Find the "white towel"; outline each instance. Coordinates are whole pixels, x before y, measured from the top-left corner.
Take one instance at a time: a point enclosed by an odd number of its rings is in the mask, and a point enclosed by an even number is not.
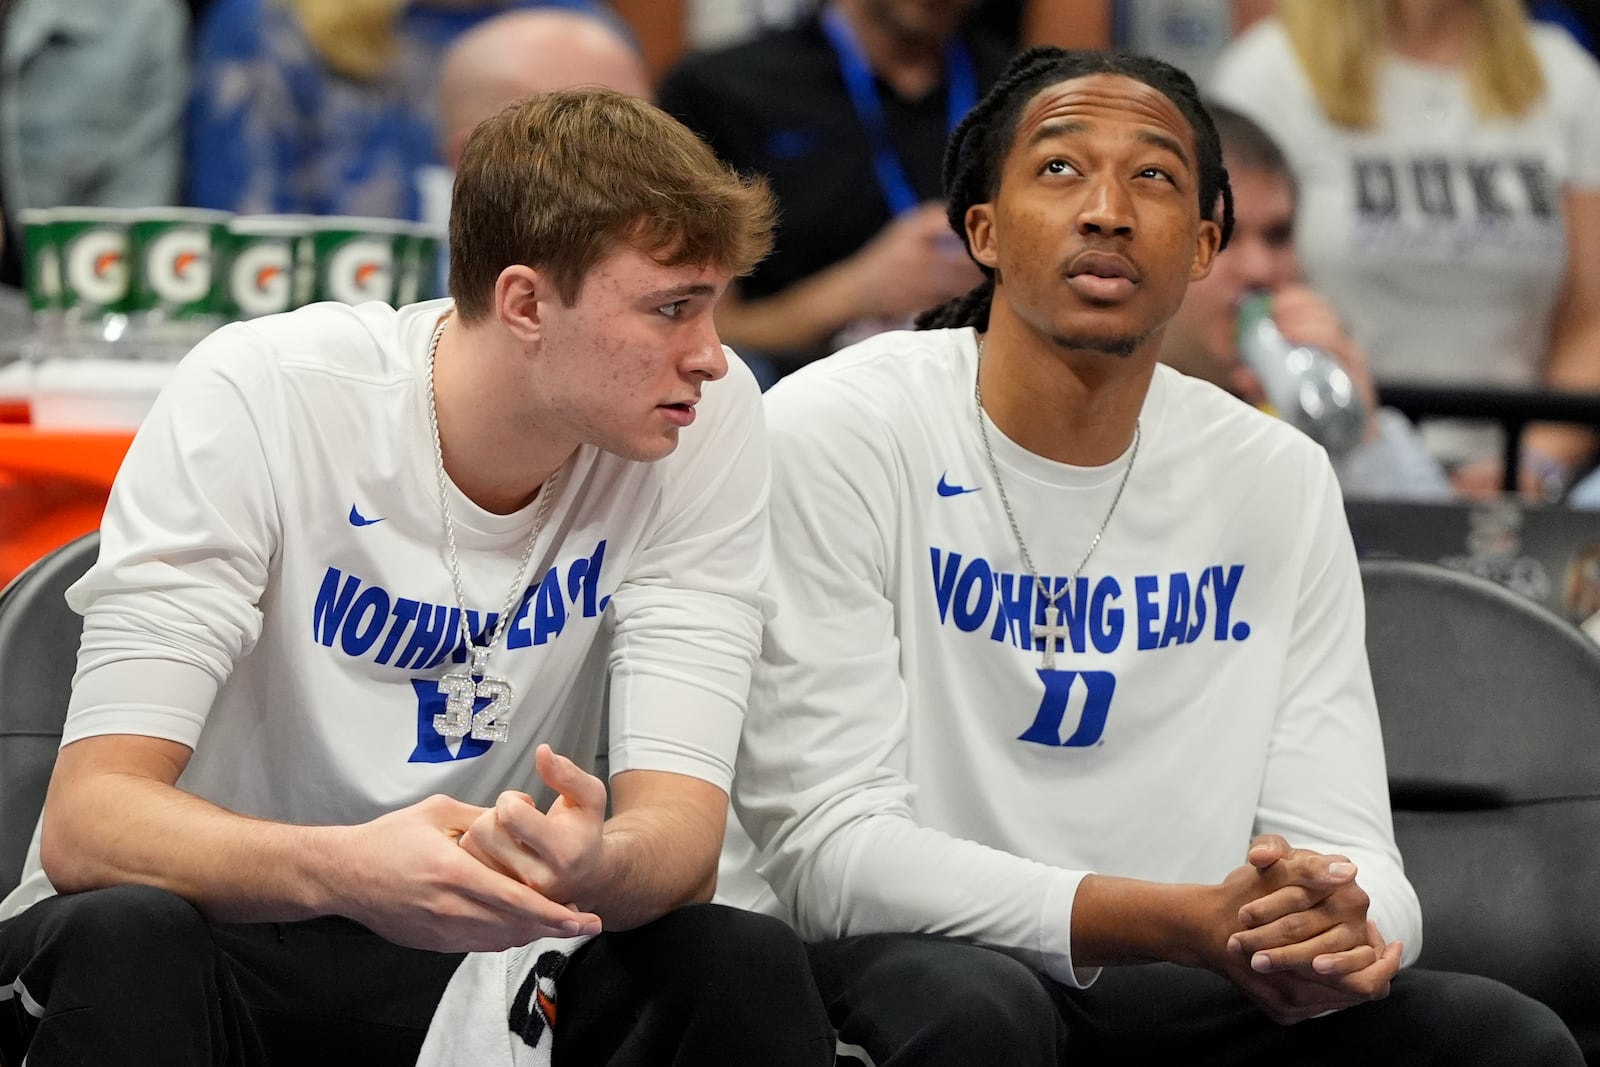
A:
[[[557,1016],[558,980],[571,956],[590,936],[547,938],[501,952],[468,954],[454,973],[435,1011],[418,1062],[418,1067],[552,1067],[552,1049]]]
[[[502,952],[468,954],[453,974],[432,1019],[416,1067],[553,1067],[553,1043],[557,1014],[558,980],[574,952],[593,935],[568,938],[548,938]],[[836,1067],[875,1067],[865,1049],[839,1040],[836,1047]]]

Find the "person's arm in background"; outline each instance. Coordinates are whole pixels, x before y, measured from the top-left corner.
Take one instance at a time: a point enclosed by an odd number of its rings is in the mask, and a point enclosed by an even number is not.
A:
[[[1567,273],[1553,328],[1551,356],[1544,383],[1552,389],[1600,393],[1600,189],[1567,191],[1565,203],[1568,238]],[[1595,435],[1589,429],[1540,423],[1529,428],[1524,439],[1525,457],[1525,490],[1541,491],[1538,481],[1542,463],[1564,484],[1572,474],[1579,473],[1594,453]]]
[[[805,362],[827,351],[839,333],[857,322],[870,322],[878,329],[903,327],[912,315],[971,290],[982,276],[949,225],[942,202],[928,200],[891,219],[855,251],[774,292],[748,297],[737,280],[716,306],[716,324],[723,341],[746,356],[759,356],[781,364],[793,359]],[[697,132],[728,162],[742,169],[760,168],[730,157],[721,134],[730,121],[718,82],[692,62],[681,66],[661,87],[659,106]],[[777,250],[782,253],[786,234],[780,226]],[[863,195],[877,195],[876,190],[863,190]]]
[[[979,272],[949,228],[942,203],[926,203],[894,219],[860,250],[771,296],[747,300],[731,290],[718,305],[716,319],[720,336],[738,351],[747,349],[771,356],[824,346],[846,326],[863,319],[904,319],[971,289],[980,279]]]
[[[1564,32],[1550,32],[1541,41],[1540,56],[1550,110],[1558,128],[1565,165],[1562,205],[1567,233],[1566,274],[1554,313],[1543,384],[1550,389],[1600,393],[1600,65]],[[1522,437],[1523,457],[1516,484],[1523,494],[1540,500],[1556,497],[1593,458],[1596,437],[1591,429],[1565,424],[1534,424]],[[1502,464],[1493,461],[1456,472],[1457,489],[1480,495],[1498,493],[1503,480]],[[1466,477],[1476,477],[1477,481],[1463,486]]]

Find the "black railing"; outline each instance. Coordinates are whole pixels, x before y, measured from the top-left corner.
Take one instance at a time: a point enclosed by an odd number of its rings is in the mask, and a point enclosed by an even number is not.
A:
[[[1381,403],[1398,410],[1414,421],[1424,421],[1431,418],[1457,418],[1493,421],[1504,430],[1504,489],[1515,491],[1520,468],[1522,433],[1529,423],[1542,422],[1569,423],[1600,431],[1600,393],[1582,393],[1480,386],[1445,386],[1385,381],[1377,386]]]

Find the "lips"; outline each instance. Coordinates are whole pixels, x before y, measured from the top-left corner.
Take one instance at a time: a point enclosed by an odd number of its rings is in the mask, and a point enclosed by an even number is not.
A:
[[[1118,254],[1096,251],[1086,251],[1075,257],[1069,264],[1066,271],[1067,284],[1081,296],[1092,303],[1113,303],[1131,294],[1141,282],[1140,274],[1131,262]]]
[[[662,411],[670,421],[681,428],[694,422],[697,398],[689,400],[659,405],[658,410]]]
[[[1136,284],[1141,280],[1138,272],[1130,262],[1122,256],[1112,253],[1090,251],[1079,254],[1068,266],[1066,274],[1070,277],[1087,276],[1125,279]]]
[[[694,403],[665,403],[659,407],[658,411],[667,416],[667,422],[671,422],[680,429],[694,421]]]

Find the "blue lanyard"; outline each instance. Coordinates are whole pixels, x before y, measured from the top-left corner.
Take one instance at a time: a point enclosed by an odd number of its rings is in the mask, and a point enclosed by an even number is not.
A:
[[[875,84],[875,76],[853,29],[838,9],[830,8],[822,14],[822,26],[837,56],[846,89],[857,117],[870,142],[876,179],[892,214],[897,215],[916,206],[919,201],[892,141]],[[948,132],[953,132],[956,126],[977,101],[977,79],[974,61],[968,47],[958,38],[952,37],[946,46],[947,116]]]

